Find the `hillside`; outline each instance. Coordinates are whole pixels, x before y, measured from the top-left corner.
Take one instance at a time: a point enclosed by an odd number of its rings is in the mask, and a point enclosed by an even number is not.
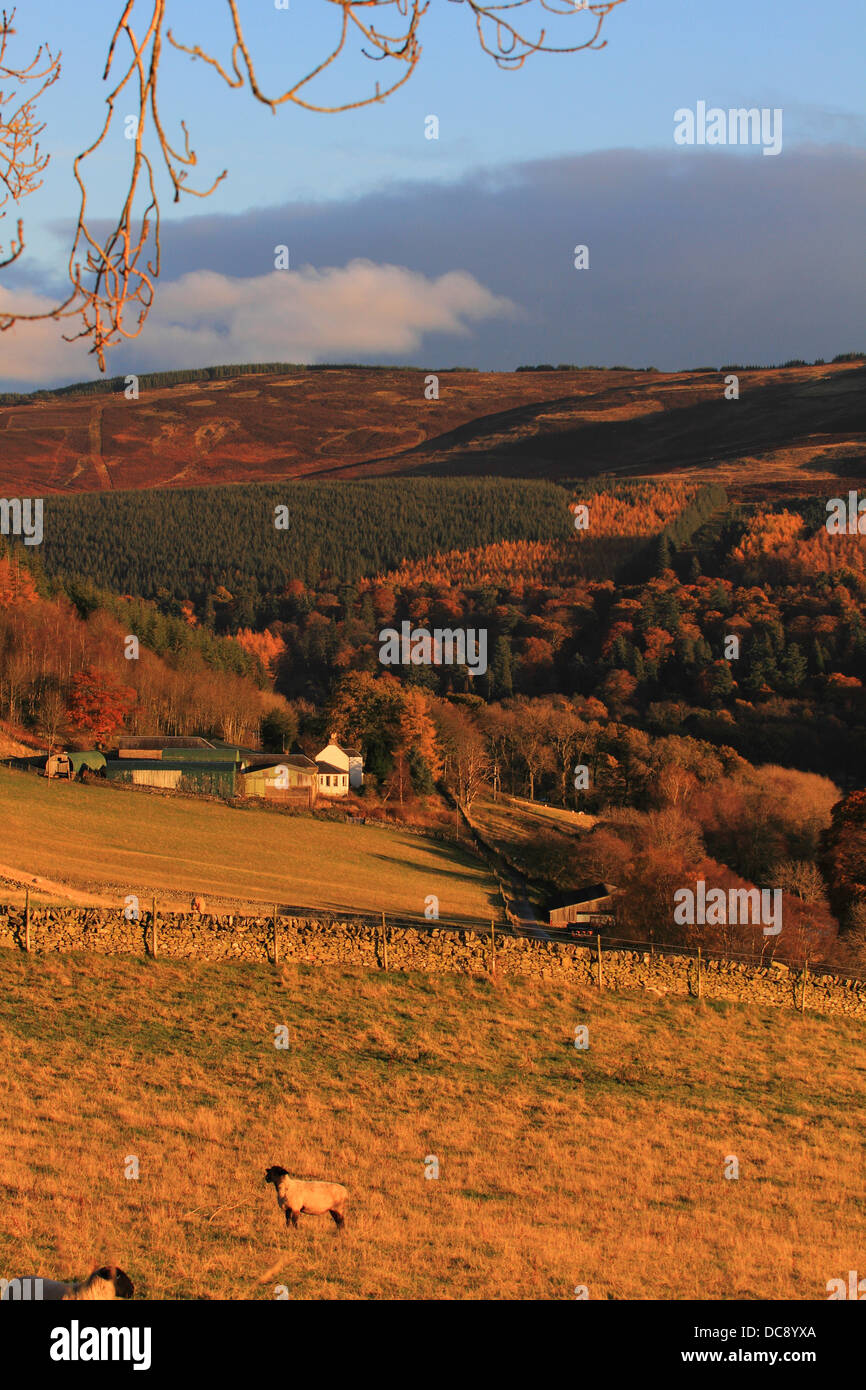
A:
[[[157,895],[165,909],[175,902],[186,908],[192,895],[203,894],[212,909],[282,904],[326,911],[387,912],[423,919],[426,896],[438,895],[442,919],[489,919],[497,910],[497,885],[479,860],[453,846],[403,831],[317,820],[309,816],[288,816],[253,806],[239,810],[211,801],[48,781],[35,775],[0,770],[0,863],[12,868],[20,881],[36,875],[52,881],[52,897],[61,883],[77,897],[84,893],[121,902],[127,894]]]
[[[724,376],[707,370],[673,373],[607,370],[495,373],[448,371],[439,376],[440,399],[425,400],[425,372],[406,369],[355,369],[299,370],[143,389],[138,401],[127,401],[121,391],[0,407],[0,444],[5,492],[44,495],[56,492],[188,486],[312,477],[335,478],[421,473],[575,478],[610,472],[626,475],[677,473],[692,477],[712,476],[752,494],[758,469],[762,485],[864,476],[863,449],[866,418],[863,395],[866,368],[860,363],[740,371],[740,400],[724,400]]]
[[[866,1234],[860,1166],[866,1045],[857,1024],[761,1008],[583,993],[554,984],[316,969],[157,963],[86,956],[30,958],[0,952],[0,1048],[17,1062],[0,1075],[0,1263],[6,1272],[86,1273],[91,1257],[118,1259],[144,1299],[272,1299],[280,1283],[292,1298],[571,1299],[581,1283],[591,1299],[824,1300],[827,1281],[859,1266]],[[263,1171],[276,1161],[299,1175],[344,1180],[352,1193],[347,1228],[339,1238],[328,1220],[303,1217],[298,1231],[287,1233]],[[274,1024],[288,1022],[290,1049],[274,1047]],[[589,1025],[589,1050],[574,1048],[575,1023]],[[127,1154],[139,1159],[139,1180],[124,1180]],[[724,1178],[730,1154],[739,1160],[738,1180]],[[424,1178],[430,1155],[439,1161],[439,1178]]]
[[[472,820],[498,848],[510,854],[535,841],[541,835],[569,844],[596,824],[598,816],[532,801],[502,793],[496,800],[489,794],[482,795],[473,803]]]

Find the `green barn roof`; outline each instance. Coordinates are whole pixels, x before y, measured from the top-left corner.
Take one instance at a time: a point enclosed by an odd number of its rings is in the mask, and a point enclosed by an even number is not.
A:
[[[106,759],[104,754],[96,750],[72,751],[66,754],[73,769],[77,775],[84,766],[93,770],[100,770],[106,766]]]

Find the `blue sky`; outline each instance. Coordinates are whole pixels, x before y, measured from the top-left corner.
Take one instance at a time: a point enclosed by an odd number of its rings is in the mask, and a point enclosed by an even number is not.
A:
[[[204,183],[226,166],[229,175],[209,200],[166,204],[164,308],[138,341],[111,354],[109,372],[237,359],[237,351],[292,360],[451,361],[499,369],[536,359],[661,365],[822,355],[855,348],[864,305],[855,247],[862,243],[864,11],[860,0],[818,6],[802,0],[625,0],[604,23],[605,49],[564,56],[532,55],[519,72],[502,72],[479,48],[467,5],[433,0],[420,28],[424,50],[416,74],[386,104],[339,115],[308,113],[288,104],[273,115],[244,91],[232,92],[203,63],[168,53],[163,73],[163,119],[172,133],[185,117]],[[13,270],[0,274],[0,293],[46,297],[61,288],[66,244],[77,202],[70,161],[100,128],[104,98],[101,74],[110,32],[96,9],[120,14],[121,5],[79,8],[54,0],[37,0],[15,17],[20,55],[44,38],[63,53],[64,75],[43,101],[44,146],[53,156],[43,189],[23,204],[29,253]],[[292,0],[288,12],[257,0],[239,0],[263,88],[280,88],[285,73],[299,77],[328,47],[338,9],[324,0]],[[762,158],[760,149],[676,149],[672,137],[675,109],[711,105],[783,108],[785,146],[779,158]],[[95,374],[92,359],[58,347],[56,330],[21,328],[0,336],[0,386],[17,389]],[[228,30],[221,1],[169,0],[174,35],[226,58]],[[91,212],[111,217],[122,194],[128,153],[119,125],[91,182]],[[354,53],[333,70],[320,95],[362,91],[383,68]],[[291,245],[291,273],[279,286],[281,313],[256,337],[249,320],[267,318],[275,241]],[[552,36],[589,35],[593,20],[581,15],[561,19]],[[576,279],[568,251],[576,241],[590,244],[590,270]],[[439,116],[439,140],[424,139],[424,119]],[[357,327],[368,315],[372,330],[367,353]],[[544,11],[527,5],[527,27],[536,29]],[[353,275],[371,297],[368,309],[357,295]],[[360,259],[380,273],[348,271]],[[397,283],[386,267],[399,267],[409,278]]]

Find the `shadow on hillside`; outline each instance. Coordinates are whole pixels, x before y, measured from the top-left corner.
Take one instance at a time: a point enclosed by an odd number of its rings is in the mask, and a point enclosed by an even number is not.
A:
[[[724,376],[709,373],[681,386],[653,385],[653,377],[641,378],[640,388],[618,386],[592,396],[570,395],[483,416],[402,453],[366,461],[365,470],[387,465],[388,472],[411,471],[433,476],[495,472],[500,475],[568,477],[591,476],[604,472],[647,473],[716,465],[738,457],[810,443],[826,444],[866,430],[866,367],[858,367],[817,379],[778,380],[750,386],[750,372],[740,372],[740,399],[724,400]],[[635,408],[635,419],[592,421],[590,411]],[[553,410],[587,412],[590,418],[556,421],[543,419]],[[651,396],[664,402],[665,409],[649,414],[641,411],[641,403]],[[678,404],[691,390],[705,397],[692,403]],[[717,398],[705,399],[710,381],[717,383]]]
[[[447,880],[461,882],[478,886],[479,873],[489,876],[490,871],[485,861],[467,847],[448,847],[429,841],[426,846],[430,853],[446,863],[437,866],[431,872],[430,892],[441,898],[443,894],[436,891],[436,881]],[[454,853],[455,849],[477,860],[477,868],[474,872],[456,867],[454,861]],[[397,857],[379,853],[365,855],[365,858],[393,866],[400,863]],[[496,889],[491,889],[486,895],[487,902],[492,907],[501,903]],[[474,922],[476,918],[458,913],[446,913],[450,918]],[[419,915],[423,918],[423,909]]]

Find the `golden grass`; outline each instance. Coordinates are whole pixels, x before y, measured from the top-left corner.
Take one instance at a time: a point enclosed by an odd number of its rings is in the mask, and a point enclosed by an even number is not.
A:
[[[519,864],[530,874],[537,871],[537,853],[540,842],[548,849],[557,849],[576,856],[581,838],[597,823],[599,817],[587,813],[575,812],[559,807],[549,806],[504,794],[495,799],[486,794],[473,801],[472,819],[488,842]],[[575,857],[575,868],[579,861]]]
[[[37,875],[103,896],[111,889],[120,905],[127,894],[156,894],[166,909],[173,899],[186,908],[192,895],[203,894],[210,909],[221,903],[253,909],[277,903],[332,911],[387,912],[424,918],[425,897],[436,894],[442,919],[489,919],[496,909],[496,885],[482,861],[454,846],[397,830],[281,815],[261,808],[235,809],[216,802],[65,783],[0,769],[0,861],[27,875]]]
[[[491,837],[505,844],[531,843],[541,833],[558,832],[570,837],[589,831],[598,822],[598,816],[534,802],[502,793],[496,800],[487,794],[473,801],[472,817]]]
[[[866,1040],[862,1025],[761,1008],[597,994],[555,984],[310,968],[156,963],[82,956],[31,958],[0,952],[0,1044],[8,1061],[0,1076],[0,1274],[81,1275],[95,1258],[117,1258],[146,1298],[271,1298],[282,1283],[293,1298],[571,1298],[580,1283],[593,1299],[825,1299],[827,1281],[862,1266],[866,1216],[862,1177]],[[263,1172],[277,1162],[296,1175],[344,1181],[352,1198],[344,1236],[326,1219],[303,1218],[299,1232],[286,1231]],[[572,1045],[577,1023],[590,1026],[589,1051]],[[274,1048],[274,1028],[289,1025],[290,1051]],[[740,1159],[739,1180],[723,1177],[727,1155]],[[139,1158],[139,1181],[123,1177],[128,1155]],[[428,1155],[439,1159],[439,1179],[424,1179]]]

